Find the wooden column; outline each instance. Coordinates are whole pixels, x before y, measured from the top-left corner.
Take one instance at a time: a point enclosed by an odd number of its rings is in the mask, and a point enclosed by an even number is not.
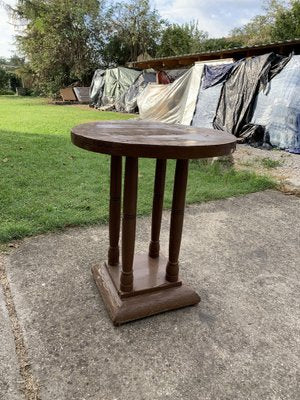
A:
[[[123,204],[122,242],[122,269],[120,281],[120,289],[124,292],[131,292],[133,289],[133,265],[135,241],[136,223],[137,192],[138,174],[138,158],[126,157],[124,189]]]
[[[152,213],[151,238],[149,249],[149,255],[151,258],[155,258],[159,257],[160,244],[159,241],[162,215],[165,184],[166,166],[166,160],[160,159],[156,159],[156,169],[154,187],[154,191]]]
[[[176,165],[174,186],[173,193],[173,198],[172,205],[170,229],[169,250],[169,259],[167,264],[166,273],[166,279],[170,282],[176,282],[178,279],[179,266],[178,261],[179,256],[182,233],[184,215],[185,199],[187,182],[188,172],[188,160],[177,160]]]
[[[122,175],[122,156],[111,156],[110,175],[110,197],[109,220],[109,240],[108,263],[110,265],[115,266],[119,264],[119,245],[120,225],[121,203],[121,197]]]

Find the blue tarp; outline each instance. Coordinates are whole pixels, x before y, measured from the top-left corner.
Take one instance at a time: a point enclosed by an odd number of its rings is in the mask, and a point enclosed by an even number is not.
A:
[[[227,64],[223,64],[217,66],[205,65],[204,70],[204,74],[203,78],[202,87],[204,89],[206,89],[224,81],[229,75],[232,70],[237,64],[238,63],[231,63]]]
[[[297,149],[300,150],[300,56],[298,55],[292,57],[282,71],[272,79],[265,90],[260,92],[257,96],[251,123],[264,126],[268,135],[271,144],[282,149],[286,149],[297,152]]]

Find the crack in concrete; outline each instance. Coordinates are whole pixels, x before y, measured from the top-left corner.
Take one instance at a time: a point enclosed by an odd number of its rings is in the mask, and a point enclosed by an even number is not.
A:
[[[24,394],[26,400],[41,400],[39,393],[39,386],[36,379],[33,374],[29,360],[28,352],[26,347],[23,335],[16,311],[5,267],[2,259],[0,259],[0,284],[2,287],[4,295],[6,305],[11,324],[13,334],[15,343],[16,353],[19,365],[20,373],[22,380],[22,391]]]

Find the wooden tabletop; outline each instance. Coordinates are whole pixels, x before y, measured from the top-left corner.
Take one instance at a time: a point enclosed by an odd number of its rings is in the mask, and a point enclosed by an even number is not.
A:
[[[203,158],[227,155],[234,151],[236,144],[236,139],[233,135],[217,130],[179,125],[173,125],[156,122],[133,120],[127,120],[125,121],[105,121],[88,123],[79,125],[73,128],[71,132],[71,138],[73,143],[77,146],[90,151],[118,156],[140,157],[170,159],[192,159]]]

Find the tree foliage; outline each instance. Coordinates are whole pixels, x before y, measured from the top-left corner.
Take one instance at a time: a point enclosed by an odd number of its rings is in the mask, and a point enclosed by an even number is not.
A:
[[[274,25],[272,26],[271,33],[272,39],[277,40],[284,40],[296,38],[300,37],[300,0],[295,0],[290,2],[290,6],[288,8],[280,7],[277,12],[275,18]]]
[[[248,23],[239,28],[235,28],[231,33],[232,39],[239,40],[245,45],[252,45],[296,38],[300,36],[300,0],[291,0],[287,2],[279,0],[269,0],[265,6],[265,14],[256,16]]]
[[[18,70],[24,63],[24,59],[15,55],[14,55],[8,59],[6,58],[0,57],[0,90],[6,89],[14,91],[16,90],[16,87],[21,86],[21,80],[18,74]]]
[[[190,22],[192,23],[182,25],[178,24],[172,24],[167,26],[162,35],[161,43],[158,49],[157,55],[162,57],[167,56],[174,56],[182,54],[195,53],[201,51],[204,42],[208,36],[207,32],[200,30],[196,22]]]
[[[164,25],[164,21],[159,15],[157,11],[150,6],[149,0],[131,0],[127,1],[119,2],[109,8],[106,15],[106,35],[107,39],[103,49],[102,60],[106,65],[115,64],[123,65],[129,61],[136,61],[139,55],[148,54],[155,57],[158,41],[159,43]]]
[[[21,35],[17,36],[17,41],[20,49],[26,58],[35,76],[35,83],[41,91],[50,94],[55,93],[61,86],[70,84],[73,80],[79,80],[84,83],[90,80],[91,73],[98,64],[99,55],[97,51],[101,44],[101,36],[99,36],[99,12],[101,5],[98,0],[18,0],[16,6],[12,11],[16,20],[25,22],[25,26]]]
[[[48,95],[55,94],[60,88],[76,81],[89,85],[93,72],[96,68],[123,65],[130,61],[135,61],[140,56],[147,58],[152,57],[177,56],[183,54],[210,51],[300,37],[300,0],[268,0],[265,7],[265,13],[255,17],[247,24],[232,31],[230,37],[216,38],[208,38],[208,34],[195,22],[184,24],[171,24],[161,18],[156,9],[151,6],[150,0],[120,0],[111,6],[106,6],[106,0],[17,0],[15,7],[9,7],[16,23],[22,26],[21,33],[16,37],[21,54],[25,56],[26,61],[19,64],[15,72],[21,78],[24,85],[33,85],[41,92]]]

